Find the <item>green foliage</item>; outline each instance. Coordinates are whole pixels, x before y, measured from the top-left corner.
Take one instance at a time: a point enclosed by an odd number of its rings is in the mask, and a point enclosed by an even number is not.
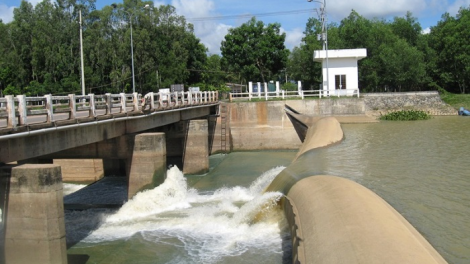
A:
[[[407,121],[422,120],[426,120],[431,118],[431,116],[425,112],[420,110],[400,110],[402,111],[397,111],[389,113],[385,115],[381,115],[379,119],[381,120],[400,121]]]
[[[203,81],[203,73],[208,70],[206,48],[194,34],[192,25],[186,22],[184,17],[177,15],[175,8],[169,5],[150,8],[143,7],[150,2],[141,0],[131,1],[125,0],[123,3],[111,6],[105,6],[100,10],[95,9],[95,1],[59,1],[45,0],[34,6],[26,1],[22,1],[20,7],[14,9],[14,20],[7,24],[0,23],[0,87],[4,91],[13,91],[6,86],[18,88],[21,92],[29,95],[81,93],[80,66],[79,9],[82,13],[83,43],[86,93],[96,93],[132,91],[131,24],[132,29],[136,91],[144,93],[177,83],[189,84]]]
[[[262,21],[257,21],[254,17],[250,20],[239,27],[230,29],[221,44],[222,64],[230,71],[240,72],[245,82],[258,80],[260,79],[265,82],[285,68],[289,52],[285,47],[285,33],[281,33],[280,24],[277,23],[265,25]]]
[[[289,83],[285,83],[281,85],[281,89],[283,90],[290,91],[295,91],[299,88],[298,87],[296,84],[288,82]]]
[[[359,60],[359,86],[363,92],[376,92],[434,90],[444,86],[448,91],[464,93],[468,91],[468,85],[470,81],[470,33],[470,7],[461,9],[455,18],[446,13],[436,27],[431,28],[431,34],[423,34],[421,26],[409,11],[404,17],[396,17],[391,21],[386,21],[382,19],[368,19],[362,16],[354,10],[338,24],[328,24],[328,49],[344,49],[367,48],[367,58]],[[321,43],[316,36],[321,33],[321,24],[319,20],[312,18],[306,23],[305,35],[300,46],[294,48],[289,57],[287,71],[292,79],[301,80],[306,88],[317,88],[321,81],[321,64],[312,60],[313,51],[322,49]]]
[[[21,90],[11,85],[9,85],[3,90],[3,94],[6,95],[19,95],[21,94]]]
[[[470,7],[460,9],[455,18],[446,13],[442,16],[442,20],[434,27],[432,27],[428,42],[430,47],[436,51],[435,62],[435,68],[432,72],[432,77],[439,86],[443,87],[447,87],[448,91],[455,93],[464,93],[468,92],[468,86],[470,82],[470,41],[469,43],[470,35]]]

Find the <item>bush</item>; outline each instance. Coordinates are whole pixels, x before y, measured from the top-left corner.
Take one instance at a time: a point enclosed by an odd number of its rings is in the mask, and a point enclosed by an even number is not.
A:
[[[431,118],[431,116],[427,113],[423,111],[419,110],[400,110],[402,111],[397,111],[389,113],[385,115],[381,115],[379,119],[381,120],[402,121],[422,120],[426,120]]]
[[[288,82],[288,83],[281,84],[281,89],[288,91],[297,91],[298,87],[297,84],[292,83]]]

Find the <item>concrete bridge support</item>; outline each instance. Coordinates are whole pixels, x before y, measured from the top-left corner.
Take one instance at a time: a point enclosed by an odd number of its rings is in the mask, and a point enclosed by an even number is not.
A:
[[[183,162],[183,173],[188,174],[193,174],[204,173],[208,171],[209,167],[209,135],[208,120],[190,120],[188,123]]]
[[[62,264],[67,263],[62,183],[61,170],[60,166],[49,164],[27,164],[19,166],[6,166],[1,168],[2,194],[5,190],[2,206],[4,225],[4,237],[2,250],[0,256],[0,262],[11,264],[33,263],[56,264]]]
[[[135,135],[134,146],[132,156],[128,159],[129,165],[129,176],[128,197],[131,198],[139,191],[156,187],[164,181],[166,177],[166,148],[165,133],[145,133],[141,134]]]

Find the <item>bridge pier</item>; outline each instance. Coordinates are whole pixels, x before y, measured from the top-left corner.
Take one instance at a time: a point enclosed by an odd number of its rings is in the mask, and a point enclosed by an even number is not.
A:
[[[128,199],[132,198],[137,192],[147,189],[153,188],[163,183],[166,177],[166,148],[165,133],[144,133],[142,134],[135,135],[133,151],[131,156],[128,160],[129,164],[128,168],[129,172],[128,177],[129,184],[128,189]]]
[[[3,166],[0,170],[2,193],[3,193],[1,202],[3,231],[2,237],[2,251],[0,251],[0,263],[29,263],[60,264],[67,263],[62,183],[61,170],[60,166],[49,164],[26,164],[19,166]]]
[[[188,126],[185,144],[183,163],[183,174],[195,174],[204,173],[209,170],[209,135],[208,120],[206,119],[204,120],[189,120],[187,126]]]

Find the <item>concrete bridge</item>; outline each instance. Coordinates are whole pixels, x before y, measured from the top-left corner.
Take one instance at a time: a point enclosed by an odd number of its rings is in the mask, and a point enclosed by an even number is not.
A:
[[[157,186],[164,181],[167,167],[167,158],[178,157],[185,173],[198,173],[209,169],[210,130],[214,129],[219,105],[217,92],[175,92],[173,93],[150,93],[144,96],[137,94],[114,94],[78,96],[74,95],[62,96],[27,97],[23,95],[0,98],[0,207],[1,211],[0,234],[0,263],[66,263],[65,234],[63,218],[62,175],[60,166],[52,164],[53,159],[103,159],[104,174],[126,175],[128,180],[128,198],[132,197],[139,191]]]

